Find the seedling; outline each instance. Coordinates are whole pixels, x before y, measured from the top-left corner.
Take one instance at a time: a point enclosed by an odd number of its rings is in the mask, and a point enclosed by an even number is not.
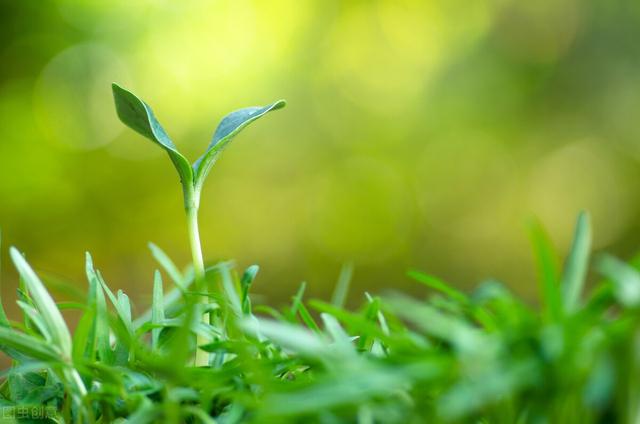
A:
[[[203,154],[192,164],[179,151],[156,118],[150,106],[131,92],[114,83],[112,86],[117,114],[122,122],[135,131],[154,142],[167,152],[179,175],[183,193],[191,253],[196,280],[196,290],[206,293],[205,271],[198,224],[198,214],[202,189],[205,181],[215,163],[223,151],[240,132],[251,123],[270,112],[283,108],[287,103],[282,99],[265,106],[259,107],[248,107],[230,113],[222,119],[214,133],[212,140]]]
[[[248,107],[233,112],[227,115],[222,119],[214,133],[212,140],[203,154],[192,164],[181,154],[156,118],[150,106],[131,92],[114,83],[112,86],[117,114],[122,122],[135,131],[157,144],[167,152],[179,175],[183,192],[193,264],[199,289],[203,289],[202,284],[204,277],[204,265],[198,226],[198,213],[202,189],[207,176],[223,151],[230,143],[246,126],[270,112],[283,108],[287,103],[283,100],[279,100],[267,106],[261,107]]]

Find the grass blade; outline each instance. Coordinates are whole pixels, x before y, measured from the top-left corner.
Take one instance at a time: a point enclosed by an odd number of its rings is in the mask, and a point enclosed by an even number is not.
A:
[[[252,265],[245,270],[241,279],[241,296],[242,310],[245,315],[251,315],[252,313],[251,302],[249,294],[250,287],[255,279],[259,269],[259,265]]]
[[[441,280],[433,276],[414,270],[409,270],[407,273],[408,276],[418,282],[432,289],[440,292],[446,295],[456,302],[463,304],[468,304],[468,297],[462,292],[458,290]]]
[[[265,319],[246,319],[240,323],[243,329],[247,332],[255,336],[262,336],[283,348],[311,357],[315,357],[320,358],[326,356],[330,351],[328,343],[317,335],[296,325]]]
[[[565,267],[562,282],[562,288],[565,311],[570,313],[574,311],[578,308],[587,272],[591,242],[591,233],[588,213],[581,212],[578,217],[572,245]]]
[[[559,271],[556,254],[549,238],[540,223],[535,219],[529,226],[530,237],[534,252],[539,275],[541,299],[543,303],[544,313],[552,322],[556,322],[562,317],[562,297],[559,280]]]
[[[347,298],[350,285],[353,275],[353,270],[354,268],[352,263],[347,263],[342,266],[331,300],[332,304],[338,307],[344,307],[346,303]]]
[[[613,282],[614,286],[614,293],[617,300],[623,305],[631,308],[640,306],[640,272],[631,266],[609,255],[605,255],[600,257],[596,265],[599,271]]]
[[[151,312],[151,320],[153,324],[159,324],[164,321],[165,318],[164,314],[162,278],[160,272],[156,270],[154,277],[153,295]],[[152,349],[157,349],[159,337],[162,330],[162,328],[152,328]]]
[[[236,317],[240,317],[243,315],[241,301],[237,291],[233,276],[232,275],[230,267],[227,263],[221,263],[219,269],[221,276],[221,281],[227,302]]]
[[[0,254],[0,326],[5,327],[10,327],[10,323],[7,317],[2,300],[1,292],[2,284],[1,285],[2,279],[2,255]],[[2,252],[2,232],[0,228],[0,253]]]
[[[43,284],[18,250],[13,247],[10,250],[11,257],[19,273],[22,277],[31,294],[34,301],[52,338],[53,343],[60,349],[66,360],[70,360],[72,351],[71,336],[64,320],[59,310]]]
[[[165,252],[155,244],[150,242],[148,245],[152,253],[152,255],[173,281],[178,287],[184,290],[186,288],[185,279],[184,275],[180,271],[175,264]]]
[[[0,327],[0,344],[14,349],[20,353],[31,358],[44,361],[57,362],[61,361],[60,355],[56,350],[46,343],[36,338],[5,327]]]

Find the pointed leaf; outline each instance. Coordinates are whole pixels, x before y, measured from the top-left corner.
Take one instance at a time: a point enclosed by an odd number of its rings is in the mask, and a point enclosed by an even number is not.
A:
[[[352,263],[347,263],[342,266],[338,279],[337,283],[332,294],[331,303],[336,306],[340,307],[344,307],[348,296],[349,289],[353,274],[353,268],[354,268]]]
[[[96,346],[90,348],[95,350],[102,361],[108,364],[113,364],[113,352],[110,346],[110,333],[107,308],[105,296],[97,273],[94,268],[91,256],[87,251],[86,256],[86,272],[89,283],[89,304],[95,307],[95,319],[93,329],[94,334],[92,337]]]
[[[414,270],[409,270],[407,273],[408,276],[418,282],[434,290],[441,292],[453,300],[462,304],[468,304],[468,299],[466,294],[456,289],[447,283],[433,276]]]
[[[533,246],[535,257],[537,263],[540,282],[540,290],[546,316],[552,321],[556,321],[562,316],[562,305],[557,258],[555,251],[548,236],[539,222],[535,220],[531,222],[529,230],[531,242]]]
[[[218,126],[215,132],[212,140],[205,153],[194,163],[193,168],[195,173],[194,182],[197,192],[201,189],[205,179],[218,156],[233,138],[244,128],[252,122],[263,116],[269,112],[283,108],[287,104],[283,99],[264,107],[250,107],[238,110],[231,113],[224,117]]]
[[[3,304],[1,295],[0,296],[0,326],[5,327],[10,327],[10,324],[4,309],[4,305]],[[0,258],[0,281],[1,283],[2,270],[1,256]],[[0,229],[0,251],[1,253],[2,243],[2,234]],[[0,288],[1,290],[1,285],[0,283]]]
[[[193,174],[189,161],[179,152],[156,118],[151,108],[134,94],[114,83],[112,87],[116,109],[119,119],[126,125],[140,134],[156,143],[166,150],[175,166],[181,178],[183,185],[192,184]]]
[[[331,350],[327,341],[322,338],[318,335],[306,330],[299,326],[267,319],[251,319],[247,318],[241,322],[241,327],[248,333],[255,336],[261,336],[265,337],[272,342],[288,350],[312,357],[321,357],[325,355],[330,354]]]
[[[623,305],[627,307],[638,307],[640,304],[640,272],[631,266],[614,257],[608,255],[604,255],[597,261],[597,267],[599,271],[613,282],[615,295],[618,301]]]
[[[159,324],[165,319],[164,312],[162,278],[160,273],[157,269],[154,275],[153,297],[151,311],[151,319],[153,324]],[[161,326],[156,328],[152,329],[152,348],[156,350],[162,328]]]
[[[351,339],[342,327],[336,318],[327,313],[321,313],[320,315],[327,333],[330,335],[335,345],[345,354],[352,354],[356,352],[353,345]]]
[[[71,336],[64,320],[58,308],[43,284],[18,250],[13,247],[10,250],[11,257],[16,267],[32,296],[34,302],[40,312],[44,322],[48,329],[54,343],[61,351],[67,359],[71,359]]]
[[[42,336],[49,342],[52,342],[52,338],[48,329],[42,318],[41,314],[32,306],[22,301],[18,300],[17,302],[18,306],[22,309],[26,317],[33,323],[40,334]]]
[[[591,243],[591,233],[588,214],[581,212],[578,219],[570,252],[566,263],[562,281],[563,297],[565,309],[568,312],[574,311],[579,305],[580,298],[586,277]]]
[[[231,309],[237,318],[238,317],[242,316],[242,309],[240,296],[238,294],[234,280],[232,276],[230,268],[227,263],[220,264],[221,281],[223,290],[228,304]]]
[[[4,348],[5,346],[14,349],[20,353],[31,358],[46,361],[59,361],[60,359],[56,351],[43,341],[36,338],[5,327],[0,327],[0,344]]]
[[[178,287],[184,290],[186,285],[185,278],[178,268],[168,255],[159,247],[153,243],[149,242],[148,246],[152,253],[152,255]]]
[[[251,300],[249,294],[249,290],[259,270],[259,265],[252,265],[245,270],[241,279],[241,297],[242,307],[243,313],[247,315],[251,315]]]

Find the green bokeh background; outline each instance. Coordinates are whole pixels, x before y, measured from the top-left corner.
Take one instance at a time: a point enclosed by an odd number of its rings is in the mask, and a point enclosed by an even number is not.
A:
[[[0,220],[4,244],[18,245],[38,269],[83,285],[83,251],[90,250],[108,282],[144,304],[150,291],[153,263],[145,243],[155,241],[181,265],[188,264],[189,252],[178,179],[165,153],[116,121],[109,83],[117,81],[145,98],[181,150],[192,160],[206,147],[219,119],[229,111],[286,97],[289,107],[256,123],[242,134],[218,163],[205,186],[201,210],[201,235],[208,260],[234,258],[241,267],[257,262],[262,268],[255,290],[276,303],[283,300],[305,279],[311,296],[328,296],[343,262],[355,263],[354,294],[386,288],[419,289],[403,275],[408,267],[420,268],[467,288],[490,276],[509,282],[516,291],[535,302],[535,276],[524,224],[537,215],[545,224],[561,252],[566,250],[579,209],[592,212],[596,247],[628,256],[640,242],[640,203],[640,3],[632,1],[547,0],[539,1],[386,0],[370,1],[294,0],[255,1],[153,0],[124,1],[52,0],[1,0],[0,23]],[[3,250],[3,294],[11,298],[16,277]]]

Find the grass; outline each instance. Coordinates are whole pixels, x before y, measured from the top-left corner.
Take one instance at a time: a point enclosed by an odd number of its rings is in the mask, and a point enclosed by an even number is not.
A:
[[[204,267],[196,237],[197,200],[210,163],[233,130],[214,141],[202,160],[188,166],[154,118],[150,108],[130,93],[115,86],[116,97],[125,96],[119,112],[124,122],[165,148],[182,178],[194,263],[181,271],[158,246],[149,245],[159,268],[154,275],[151,308],[135,318],[129,298],[123,291],[113,293],[87,253],[86,262],[87,288],[84,303],[57,303],[19,251],[12,247],[11,258],[20,276],[17,302],[23,314],[19,321],[10,321],[0,307],[0,348],[12,358],[12,367],[4,371],[0,394],[3,416],[19,417],[21,422],[234,423],[308,422],[329,423],[407,423],[442,422],[505,423],[598,423],[640,422],[640,273],[637,260],[630,264],[606,255],[590,261],[590,231],[588,215],[580,214],[572,246],[561,270],[559,258],[539,222],[531,223],[530,234],[540,277],[540,308],[532,306],[514,296],[503,283],[487,281],[468,294],[437,278],[412,269],[407,276],[426,287],[424,299],[396,293],[380,296],[360,292],[360,307],[350,310],[345,308],[353,267],[344,266],[330,302],[306,299],[304,283],[283,310],[252,303],[250,292],[260,270],[254,265],[241,272],[231,261]],[[77,309],[82,314],[72,334],[59,310]],[[603,278],[590,291],[584,290],[589,263]],[[247,121],[232,120],[240,130]]]

